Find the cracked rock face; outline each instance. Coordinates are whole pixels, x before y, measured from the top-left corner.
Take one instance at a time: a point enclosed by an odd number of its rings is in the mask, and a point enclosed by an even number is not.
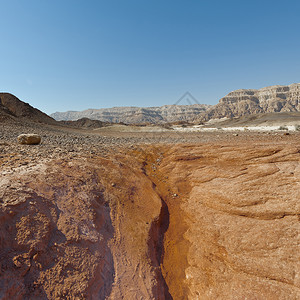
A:
[[[97,152],[92,155],[81,151],[75,157],[67,153],[56,158],[39,145],[40,152],[33,147],[26,148],[26,156],[32,160],[26,165],[22,165],[23,159],[11,161],[9,165],[4,165],[8,157],[22,155],[19,144],[1,152],[0,207],[0,299],[280,299],[300,299],[300,206],[299,202],[300,158],[299,134],[275,140],[276,136],[240,136],[234,141],[219,140],[194,144],[124,146],[110,154]],[[32,158],[41,152],[43,157]]]

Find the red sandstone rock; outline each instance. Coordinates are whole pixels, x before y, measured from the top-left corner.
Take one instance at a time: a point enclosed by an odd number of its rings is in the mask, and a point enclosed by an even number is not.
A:
[[[14,168],[14,172],[7,172],[4,165],[0,185],[0,252],[0,299],[122,299],[299,299],[300,295],[300,231],[299,218],[300,212],[298,183],[300,178],[299,147],[296,141],[269,143],[268,138],[264,142],[256,140],[243,144],[242,139],[234,143],[216,142],[208,144],[142,147],[129,151],[125,148],[118,153],[107,158],[96,155],[91,158],[85,155],[71,158],[49,160],[45,156],[33,166],[19,166]]]

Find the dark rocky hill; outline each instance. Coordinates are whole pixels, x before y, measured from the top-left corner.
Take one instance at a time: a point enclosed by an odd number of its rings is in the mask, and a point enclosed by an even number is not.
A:
[[[108,124],[107,123],[97,120],[92,120],[88,118],[81,118],[81,119],[74,121],[59,121],[59,124],[68,126],[78,128],[99,128],[103,127]]]
[[[49,124],[56,124],[57,122],[52,118],[46,114],[26,103],[22,101],[15,96],[9,93],[0,93],[0,120],[20,121],[35,122]]]

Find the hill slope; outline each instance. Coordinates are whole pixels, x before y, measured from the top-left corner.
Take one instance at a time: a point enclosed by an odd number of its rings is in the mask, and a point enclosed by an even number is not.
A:
[[[0,120],[3,119],[15,121],[20,120],[25,121],[42,123],[51,124],[55,124],[56,122],[55,120],[39,110],[20,100],[15,96],[9,93],[0,93]]]

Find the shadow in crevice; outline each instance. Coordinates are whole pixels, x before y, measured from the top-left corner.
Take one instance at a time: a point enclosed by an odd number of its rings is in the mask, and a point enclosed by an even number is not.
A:
[[[153,294],[159,299],[173,299],[170,293],[169,294],[169,289],[163,276],[161,267],[163,262],[164,254],[164,236],[169,226],[169,221],[170,217],[168,207],[165,201],[161,199],[162,204],[160,213],[157,219],[153,223],[152,221],[151,227],[149,233],[148,247],[149,255],[151,262],[156,274],[157,285],[153,288]]]

